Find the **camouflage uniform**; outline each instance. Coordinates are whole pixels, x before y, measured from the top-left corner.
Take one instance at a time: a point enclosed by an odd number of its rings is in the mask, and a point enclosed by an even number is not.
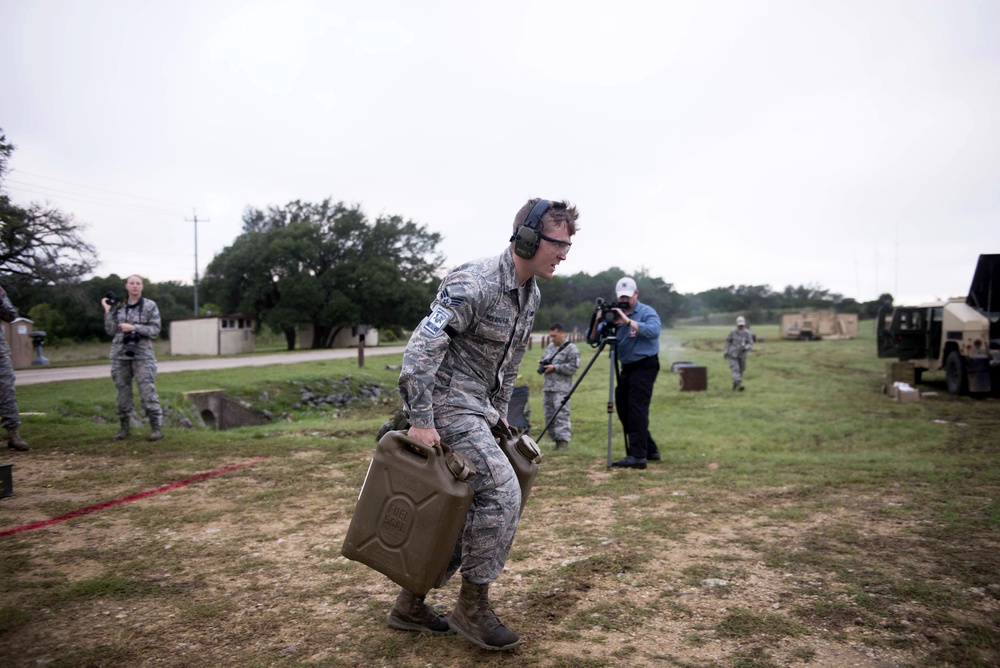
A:
[[[404,354],[399,388],[409,423],[417,428],[436,428],[442,441],[471,459],[478,473],[471,482],[475,493],[461,536],[447,574],[449,578],[461,566],[463,579],[478,584],[488,584],[500,576],[516,532],[520,505],[520,489],[514,470],[489,430],[506,415],[519,367],[529,339],[540,296],[534,276],[519,289],[511,250],[505,250],[501,255],[470,262],[455,269],[443,279],[429,313],[412,334]]]
[[[580,364],[580,351],[573,343],[565,342],[561,348],[550,342],[542,356],[542,360],[547,360],[556,368],[551,372],[543,375],[543,407],[546,426],[555,417],[550,429],[553,440],[558,442],[571,440],[570,400],[559,410],[560,405],[572,388],[573,382],[572,378]]]
[[[117,412],[122,421],[129,420],[134,407],[132,384],[133,377],[138,388],[142,406],[148,418],[159,423],[163,416],[155,386],[157,367],[151,339],[158,338],[161,328],[161,319],[156,303],[146,298],[141,298],[133,305],[124,304],[104,314],[104,323],[106,334],[114,336],[109,356],[111,360],[111,374],[117,390]],[[135,343],[136,351],[134,357],[128,357],[125,353],[124,333],[117,328],[119,323],[129,323],[135,325],[139,340]]]
[[[731,370],[734,387],[739,387],[742,383],[742,376],[746,367],[747,353],[753,346],[753,335],[746,326],[741,332],[737,326],[727,336],[724,356],[728,361]]]
[[[7,429],[17,429],[20,424],[19,412],[15,394],[15,376],[12,364],[11,349],[5,337],[0,334],[0,415],[2,419],[0,425]],[[18,316],[17,311],[4,290],[0,300],[0,318],[7,322],[13,322]]]

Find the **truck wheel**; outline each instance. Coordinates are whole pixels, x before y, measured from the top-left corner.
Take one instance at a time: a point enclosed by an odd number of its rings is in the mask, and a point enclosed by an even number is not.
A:
[[[955,395],[968,394],[968,378],[966,374],[964,361],[960,354],[956,351],[952,351],[948,356],[946,362],[946,371],[947,387],[950,394]]]

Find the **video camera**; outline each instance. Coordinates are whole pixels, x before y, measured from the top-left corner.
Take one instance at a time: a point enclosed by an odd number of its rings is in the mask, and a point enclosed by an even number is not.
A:
[[[630,304],[628,301],[606,302],[601,298],[597,298],[595,305],[595,315],[599,322],[603,322],[609,324],[614,323],[620,316],[613,310],[617,308],[623,310],[630,308]]]

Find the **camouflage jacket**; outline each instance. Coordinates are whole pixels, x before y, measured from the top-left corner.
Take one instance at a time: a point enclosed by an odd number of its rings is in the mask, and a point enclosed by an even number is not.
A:
[[[550,343],[545,350],[540,361],[547,361],[555,367],[551,373],[543,374],[543,391],[551,391],[568,392],[572,387],[572,377],[578,369],[580,364],[580,355],[579,350],[575,344],[566,342],[562,348]]]
[[[141,298],[136,304],[131,306],[124,304],[117,308],[113,308],[104,315],[104,325],[106,333],[114,337],[109,355],[110,359],[127,360],[155,360],[155,354],[152,345],[152,339],[158,338],[161,330],[161,317],[157,306],[154,301],[145,298]],[[128,357],[125,353],[124,333],[117,328],[119,323],[129,323],[135,325],[139,338],[136,344],[136,354],[132,357]]]
[[[14,321],[18,316],[17,310],[12,303],[4,290],[0,299],[0,319],[9,323]],[[11,352],[10,346],[5,337],[0,333],[0,356],[10,356]]]
[[[472,414],[483,416],[491,427],[505,417],[520,364],[524,354],[540,299],[540,293],[534,276],[522,288],[518,287],[512,252],[508,249],[499,255],[470,262],[456,268],[443,279],[429,313],[413,331],[404,353],[399,385],[404,410],[411,425],[420,428],[434,428],[436,415]]]
[[[744,328],[743,332],[740,332],[737,326],[727,336],[724,356],[728,358],[735,358],[745,353],[751,349],[753,344],[753,336],[748,328]]]

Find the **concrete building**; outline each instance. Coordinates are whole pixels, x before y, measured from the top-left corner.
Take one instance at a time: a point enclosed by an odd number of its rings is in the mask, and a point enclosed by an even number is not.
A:
[[[169,334],[171,355],[229,355],[254,352],[255,348],[254,322],[252,318],[239,314],[225,315],[183,320],[171,321]]]

